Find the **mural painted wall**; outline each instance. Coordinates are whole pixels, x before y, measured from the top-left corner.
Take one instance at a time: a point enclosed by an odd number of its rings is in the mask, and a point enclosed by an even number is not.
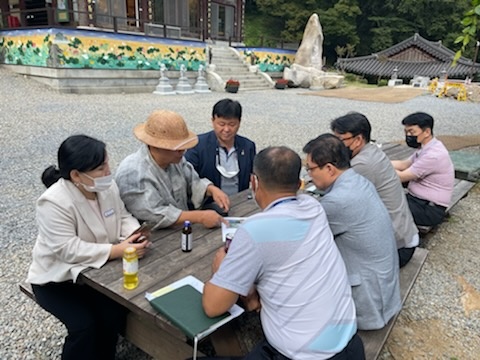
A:
[[[165,64],[168,70],[179,70],[183,63],[189,71],[197,71],[200,64],[206,65],[206,43],[202,42],[176,40],[121,34],[108,33],[96,31],[51,28],[49,29],[35,29],[0,31],[0,63],[59,68],[108,69],[125,69],[158,70],[161,63]],[[259,66],[260,71],[269,72],[279,72],[294,62],[295,51],[265,48],[253,48],[237,47],[239,52],[249,64],[253,63]]]
[[[259,66],[259,70],[265,72],[276,72],[283,71],[285,67],[289,67],[294,62],[296,51],[292,50],[288,50],[267,48],[236,48],[243,56],[245,61],[250,64],[254,64]]]
[[[151,38],[139,36],[53,28],[55,29],[43,29],[0,31],[0,63],[63,68],[119,69],[158,70],[161,63],[165,64],[168,70],[179,70],[183,63],[190,70],[198,70],[200,64],[205,65],[205,43],[198,42],[163,39],[153,42]]]

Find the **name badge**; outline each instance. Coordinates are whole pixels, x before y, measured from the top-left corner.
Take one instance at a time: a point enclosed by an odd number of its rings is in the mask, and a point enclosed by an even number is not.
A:
[[[114,215],[115,212],[113,208],[109,209],[104,212],[104,217],[109,217],[113,215]]]

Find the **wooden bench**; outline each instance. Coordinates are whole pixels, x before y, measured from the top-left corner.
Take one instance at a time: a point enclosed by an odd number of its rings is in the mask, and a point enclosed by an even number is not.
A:
[[[159,335],[156,326],[145,322],[133,313],[128,312],[125,330],[122,336],[132,344],[143,350],[147,349],[151,349],[151,351],[146,351],[151,356],[159,359],[164,358],[164,353],[158,353],[148,344],[156,344],[160,343],[164,349],[173,348],[175,347],[175,343],[174,339],[170,339],[164,334]],[[32,290],[31,284],[24,282],[19,284],[19,288],[23,293],[36,302],[35,295]],[[182,356],[182,358],[186,358],[192,356],[192,352],[185,352]],[[197,356],[201,356],[205,355],[201,351],[197,351]]]
[[[30,284],[26,282],[22,282],[24,283],[20,283],[19,286],[20,290],[30,298],[36,302],[35,295]]]
[[[470,190],[475,184],[475,182],[464,180],[466,177],[465,172],[457,168],[458,166],[454,162],[455,168],[455,176],[456,176],[452,198],[450,204],[446,210],[446,214],[448,215],[449,211],[463,198],[467,195]],[[414,149],[399,143],[386,143],[381,145],[381,147],[390,160],[402,160],[407,158],[416,150]],[[430,226],[417,226],[419,230],[420,234],[427,234],[436,227]],[[455,155],[454,152],[450,152],[451,156]]]
[[[423,248],[418,247],[415,252],[412,258],[407,265],[400,269],[400,289],[402,301],[402,305],[404,304],[427,257],[428,250]],[[364,343],[366,360],[375,360],[379,355],[390,333],[399,314],[393,317],[386,326],[380,330],[368,331],[359,331],[359,334]]]
[[[475,186],[475,182],[465,180],[455,179],[454,188],[451,201],[449,205],[446,210],[446,216],[448,216],[449,211],[462,199],[467,196],[469,191]],[[430,226],[422,226],[418,225],[417,228],[421,234],[426,234],[430,232],[430,231],[436,227]]]

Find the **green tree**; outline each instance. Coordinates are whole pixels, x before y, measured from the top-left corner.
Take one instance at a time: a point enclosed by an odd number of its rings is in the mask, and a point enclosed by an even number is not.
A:
[[[392,24],[395,18],[395,10],[398,5],[399,0],[359,0],[359,6],[362,13],[357,19],[357,28],[360,40],[356,50],[361,54],[367,54],[385,49],[385,48],[394,44],[395,40],[395,34],[397,30],[403,28],[397,24]]]
[[[357,0],[340,0],[331,7],[325,10],[320,10],[319,14],[324,33],[324,45],[327,56],[332,54],[331,49],[334,49],[336,45],[342,45],[349,44],[355,46],[359,44],[360,40],[356,25],[356,19],[361,13]]]
[[[449,0],[438,1],[424,0],[401,0],[398,6],[399,15],[413,26],[413,30],[429,40],[442,40],[442,44],[450,48],[454,46],[455,35],[460,29],[459,24],[463,13],[467,10],[469,0],[457,0],[453,1]]]
[[[368,46],[371,52],[377,52],[385,49],[411,36],[414,32],[412,25],[406,20],[396,16],[369,16],[368,21],[372,24],[367,34],[363,33],[362,44],[366,45],[362,47],[362,52]]]
[[[247,9],[256,6],[262,16],[266,15],[276,18],[280,27],[275,29],[276,33],[287,41],[295,42],[301,40],[304,29],[308,19],[312,13],[318,13],[324,34],[324,53],[328,61],[333,62],[336,57],[335,47],[350,44],[354,46],[358,55],[364,55],[380,51],[406,39],[416,32],[422,36],[432,41],[441,40],[446,47],[453,48],[455,39],[462,30],[461,20],[467,10],[472,9],[469,16],[479,16],[474,15],[480,0],[307,0],[303,1],[289,0],[246,0]],[[468,28],[459,42],[468,41],[471,36],[465,38],[466,32],[473,31],[472,26],[477,20],[464,20],[464,27]],[[466,54],[470,54],[473,50],[469,47],[464,50]]]
[[[463,27],[462,34],[455,41],[456,44],[460,43],[462,44],[461,49],[457,51],[454,60],[454,64],[464,53],[468,51],[468,45],[473,42],[478,50],[478,42],[480,39],[480,0],[471,0],[471,7],[465,14],[465,16],[461,22],[461,24]],[[476,51],[475,56],[476,58],[477,53]]]
[[[332,60],[336,58],[335,53],[335,46],[340,45],[351,44],[355,46],[359,43],[359,38],[356,27],[356,18],[361,12],[358,4],[358,0],[307,0],[303,1],[281,0],[257,0],[255,3],[260,11],[264,14],[280,18],[285,25],[283,31],[280,32],[281,37],[290,42],[300,41],[309,17],[314,13],[318,13],[324,34],[324,54]]]

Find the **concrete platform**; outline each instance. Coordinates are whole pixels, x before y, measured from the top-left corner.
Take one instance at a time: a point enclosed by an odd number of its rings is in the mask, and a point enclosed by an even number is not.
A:
[[[8,65],[2,64],[1,66],[13,72],[26,76],[37,81],[45,84],[62,93],[93,94],[124,93],[152,93],[156,88],[159,83],[160,71],[154,70],[125,70],[103,69],[69,69],[40,67],[17,65]],[[175,87],[180,76],[180,71],[166,71],[165,74],[170,80],[170,84]],[[189,83],[193,86],[199,73],[192,71],[185,73]]]
[[[450,151],[450,156],[454,164],[455,172],[455,177],[461,179],[472,181],[480,181],[480,154],[468,152],[458,150],[456,151]]]

